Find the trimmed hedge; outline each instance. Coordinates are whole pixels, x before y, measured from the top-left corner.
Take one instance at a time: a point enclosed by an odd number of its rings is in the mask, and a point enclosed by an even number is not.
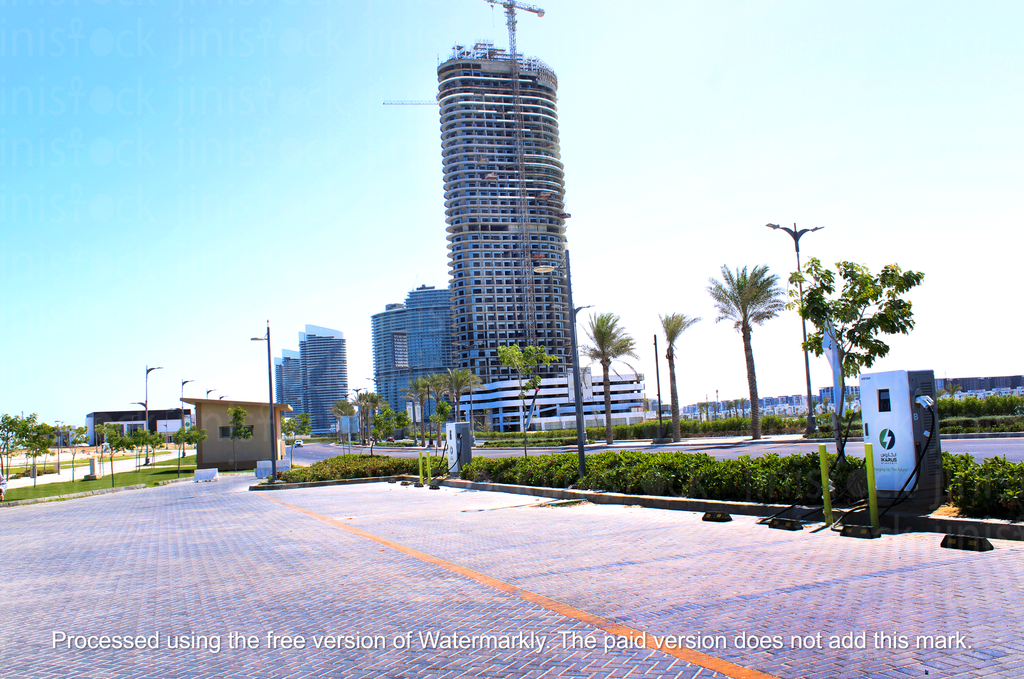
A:
[[[968,454],[953,455],[943,452],[943,461],[949,495],[952,503],[966,515],[983,517],[987,516],[1017,521],[1024,520],[1024,463],[1009,462],[1004,458],[989,458],[980,463]]]
[[[418,458],[399,458],[377,455],[346,454],[319,461],[308,467],[297,467],[280,475],[282,480],[289,483],[310,482],[399,475],[404,474],[415,475],[419,473]],[[434,475],[446,474],[448,468],[446,459],[441,456],[433,456]]]
[[[756,458],[743,456],[736,460],[719,460],[704,453],[613,451],[587,456],[588,475],[579,481],[577,455],[573,453],[528,457],[477,458],[461,470],[461,478],[474,481],[563,488],[577,482],[580,489],[597,489],[628,494],[641,494],[772,503],[812,501],[821,496],[820,463],[816,453],[783,457],[771,454]],[[833,478],[838,489],[850,486],[848,497],[859,500],[865,492],[863,460],[848,460],[836,467]]]
[[[952,398],[940,398],[937,402],[940,420],[957,417],[1009,416],[1013,415],[1024,416],[1024,397],[1012,396],[990,396],[984,399],[969,397],[959,400]]]
[[[730,417],[723,419],[702,422],[691,420],[680,420],[680,429],[682,437],[713,436],[737,436],[750,435],[751,422],[749,417]],[[642,439],[652,439],[658,436],[658,421],[646,421],[627,425],[613,425],[613,440],[620,441]],[[762,434],[802,433],[806,427],[805,418],[787,418],[774,415],[766,415],[761,418]],[[571,438],[575,442],[575,430],[550,430],[548,431],[528,432],[528,441]],[[475,438],[479,440],[505,440],[522,441],[522,432],[477,432]],[[586,427],[587,439],[593,441],[606,441],[604,426],[597,427]],[[663,422],[665,436],[671,436],[672,432],[671,418],[666,418]]]

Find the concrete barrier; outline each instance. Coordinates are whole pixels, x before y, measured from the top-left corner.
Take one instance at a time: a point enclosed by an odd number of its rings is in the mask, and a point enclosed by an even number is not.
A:
[[[210,468],[206,469],[197,469],[195,472],[195,482],[206,481],[216,481],[219,477],[219,471],[215,468]]]

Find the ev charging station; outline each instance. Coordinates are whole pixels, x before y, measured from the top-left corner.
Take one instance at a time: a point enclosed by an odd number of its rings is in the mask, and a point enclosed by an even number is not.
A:
[[[467,422],[450,422],[446,424],[447,452],[447,460],[450,474],[457,474],[463,466],[468,465],[472,459],[472,439],[471,424]]]
[[[873,443],[876,488],[878,497],[895,499],[900,495],[914,502],[937,506],[941,504],[944,483],[937,408],[934,403],[934,373],[930,370],[916,371],[891,371],[860,375],[861,401],[865,443]]]

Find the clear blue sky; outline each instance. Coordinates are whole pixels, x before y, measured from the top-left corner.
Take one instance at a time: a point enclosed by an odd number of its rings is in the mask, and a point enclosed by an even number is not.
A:
[[[0,36],[0,412],[38,412],[43,419],[82,423],[88,411],[126,408],[143,398],[145,365],[165,367],[150,376],[150,406],[173,407],[184,379],[186,397],[213,388],[236,399],[266,398],[266,345],[248,341],[272,323],[274,354],[297,347],[297,335],[307,323],[341,329],[348,339],[350,385],[365,386],[372,373],[369,317],[420,284],[447,285],[438,119],[429,106],[384,107],[384,99],[433,99],[437,66],[454,45],[485,38],[507,45],[503,14],[482,1],[349,3],[332,0],[135,3],[86,0],[73,4],[4,4]],[[741,339],[729,324],[718,323],[705,287],[721,266],[767,265],[785,279],[796,264],[790,238],[763,225],[827,226],[802,240],[803,253],[831,262],[850,258],[876,270],[889,261],[927,274],[912,298],[918,326],[875,369],[934,369],[938,376],[1019,374],[1024,128],[1024,6],[1016,2],[725,2],[668,3],[546,2],[546,16],[519,15],[519,50],[545,60],[559,76],[559,110],[576,302],[617,313],[638,342],[649,394],[654,394],[653,338],[660,314],[676,311],[704,318],[678,342],[680,400],[746,395]],[[804,389],[798,318],[790,311],[753,332],[761,395],[796,394]],[[811,366],[815,390],[830,380],[824,358]]]

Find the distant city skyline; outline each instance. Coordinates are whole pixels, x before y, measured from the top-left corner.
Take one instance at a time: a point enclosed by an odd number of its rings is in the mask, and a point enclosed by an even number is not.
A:
[[[484,39],[505,50],[508,38],[500,10],[478,0],[444,3],[142,3],[81,3],[72,14],[25,1],[4,7],[4,79],[0,92],[0,345],[0,411],[82,424],[87,412],[123,410],[146,398],[145,367],[163,366],[148,379],[149,405],[173,408],[181,396],[263,401],[267,394],[267,347],[249,340],[270,325],[273,355],[296,347],[293,333],[309,321],[344,330],[351,386],[373,377],[372,316],[420,285],[449,285],[448,213],[483,206],[445,204],[446,169],[437,106],[381,106],[384,100],[433,100],[439,89],[438,70],[453,47]],[[518,52],[542,59],[557,76],[558,161],[565,167],[563,201],[572,256],[573,300],[588,313],[616,313],[637,344],[635,367],[653,397],[655,359],[667,380],[664,345],[653,351],[661,313],[703,317],[676,344],[679,403],[694,403],[715,390],[738,398],[747,391],[742,342],[730,323],[718,323],[706,286],[722,267],[767,265],[784,286],[796,264],[791,238],[763,225],[826,227],[800,240],[803,260],[860,262],[876,272],[890,262],[926,275],[910,294],[916,326],[909,335],[886,339],[892,351],[869,370],[932,369],[937,376],[1021,374],[1017,347],[1023,323],[1004,293],[1019,286],[1016,238],[1023,217],[1024,77],[1021,4],[847,3],[658,3],[630,6],[566,0],[518,20]],[[793,394],[804,392],[800,319],[790,310],[754,330],[752,343],[760,393]],[[811,356],[812,392],[832,383],[826,359]]]

